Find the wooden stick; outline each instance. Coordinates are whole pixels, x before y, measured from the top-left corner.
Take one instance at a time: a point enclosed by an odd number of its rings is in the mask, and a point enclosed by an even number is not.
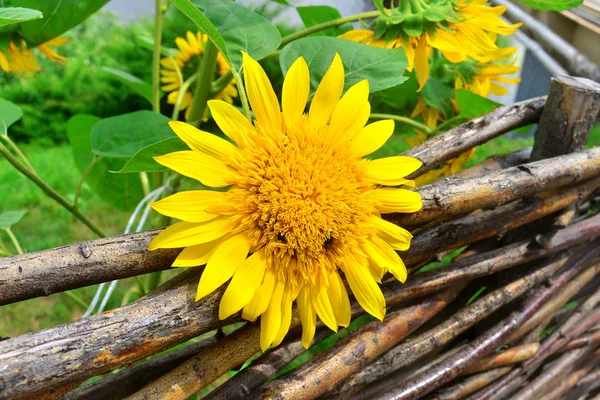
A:
[[[413,179],[470,149],[489,140],[509,131],[538,121],[547,97],[540,97],[508,106],[500,107],[490,113],[472,120],[456,128],[438,135],[402,154],[420,159],[424,165],[408,178]]]
[[[596,344],[600,342],[600,331],[596,331],[587,335],[574,339],[561,349],[561,352],[568,351],[573,349],[590,345]]]
[[[498,354],[486,357],[476,361],[461,374],[466,375],[489,370],[492,369],[518,363],[529,359],[534,356],[540,347],[540,343],[532,343],[513,347]]]
[[[442,388],[434,393],[430,399],[431,400],[458,400],[488,385],[510,372],[511,368],[509,367],[504,367],[486,371],[469,377],[461,382],[453,385]]]

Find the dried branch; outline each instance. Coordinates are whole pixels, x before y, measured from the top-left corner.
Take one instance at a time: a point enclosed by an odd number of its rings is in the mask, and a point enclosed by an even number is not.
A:
[[[505,367],[503,368],[498,368],[483,372],[470,377],[457,384],[439,389],[429,400],[457,400],[486,386],[510,372],[511,368],[509,367]]]
[[[532,146],[524,149],[506,154],[490,156],[482,162],[471,167],[462,170],[453,175],[455,177],[472,177],[484,175],[499,171],[508,168],[517,166],[528,162],[532,151]]]
[[[496,368],[518,363],[529,359],[534,356],[540,347],[539,343],[531,343],[528,344],[512,347],[496,355],[494,355],[477,360],[461,374],[465,375],[485,371]]]
[[[402,154],[420,159],[424,164],[418,171],[411,175],[410,180],[415,178],[470,149],[491,139],[516,128],[530,124],[538,121],[547,97],[540,97],[508,106],[500,107],[490,113],[472,120],[456,128],[438,135],[428,140],[424,143],[409,150]]]
[[[567,255],[562,255],[545,262],[535,270],[499,289],[495,290],[462,309],[447,320],[428,331],[414,338],[409,342],[401,344],[393,348],[377,360],[352,376],[340,386],[329,394],[334,397],[345,398],[369,398],[377,395],[380,390],[387,387],[393,379],[378,380],[377,386],[366,387],[380,378],[399,370],[454,339],[460,334],[498,309],[547,279],[567,261]]]
[[[148,245],[158,231],[145,232],[89,241],[62,247],[0,259],[0,306],[22,300],[42,296],[99,283],[167,269],[179,251],[175,249],[164,249],[153,252],[147,252]]]
[[[217,340],[216,334],[198,342],[139,363],[129,368],[114,374],[109,375],[92,383],[82,386],[68,393],[68,400],[102,400],[114,398],[123,398],[132,394],[139,390],[164,374],[170,371],[185,361],[214,344]]]
[[[295,399],[316,398],[322,395],[334,385],[341,381],[395,345],[424,323],[454,299],[466,284],[466,282],[447,289],[414,305],[391,312],[382,322],[376,321],[370,322],[331,348],[315,357],[290,374],[273,381],[244,398],[248,399],[277,397],[279,399]]]
[[[390,219],[401,226],[412,227],[441,219],[447,219],[479,209],[492,208],[516,199],[531,196],[538,193],[559,188],[589,179],[600,174],[600,148],[593,148],[586,151],[566,155],[513,167],[487,175],[473,178],[463,178],[449,177],[418,189],[423,199],[423,209],[417,213],[411,214],[393,214]]]
[[[587,335],[574,339],[561,349],[561,352],[568,351],[573,349],[596,344],[600,343],[600,331],[596,331]]]

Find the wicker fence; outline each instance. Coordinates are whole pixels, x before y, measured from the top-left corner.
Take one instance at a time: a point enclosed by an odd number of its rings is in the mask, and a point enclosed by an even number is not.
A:
[[[409,228],[415,236],[410,249],[401,255],[412,272],[452,250],[468,246],[450,265],[410,276],[406,284],[384,280],[383,289],[389,310],[384,322],[371,321],[286,375],[271,379],[288,363],[303,352],[298,329],[293,329],[285,342],[262,355],[230,379],[221,378],[259,352],[259,325],[247,323],[225,336],[220,328],[241,321],[240,314],[223,321],[217,319],[221,289],[199,302],[193,302],[200,269],[189,269],[135,302],[104,313],[0,342],[0,399],[43,398],[92,399],[185,399],[211,384],[215,389],[207,397],[212,399],[257,398],[296,399],[320,398],[461,399],[531,399],[592,398],[600,393],[600,148],[585,149],[589,132],[600,111],[600,85],[585,79],[562,77],[553,80],[549,95],[501,108],[437,136],[407,153],[424,161],[416,177],[471,148],[521,126],[539,122],[533,149],[495,157],[460,173],[417,189],[423,197],[423,211],[408,215],[388,215],[392,221]],[[173,250],[146,251],[156,230],[91,241],[0,260],[0,305],[117,279],[168,269],[179,251]],[[149,357],[208,332],[215,332],[200,341],[155,357]],[[487,290],[473,301],[467,301],[472,289],[487,286]],[[317,330],[316,341],[324,340],[330,333],[323,327]],[[93,383],[79,386],[89,378],[116,370]],[[354,318],[364,311],[353,301]],[[562,306],[576,298],[576,307]],[[300,326],[295,315],[291,325]]]

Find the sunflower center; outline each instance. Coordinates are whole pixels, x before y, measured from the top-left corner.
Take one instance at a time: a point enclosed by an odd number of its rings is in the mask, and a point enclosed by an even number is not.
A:
[[[345,250],[358,244],[359,239],[368,237],[365,218],[372,213],[373,206],[362,194],[372,188],[364,178],[365,162],[353,156],[347,146],[340,146],[332,141],[325,130],[310,132],[305,120],[295,129],[289,129],[285,134],[280,132],[262,132],[254,138],[256,142],[244,148],[233,166],[241,174],[240,181],[229,192],[237,198],[234,204],[241,204],[242,225],[252,233],[253,247],[257,249],[265,246],[275,273],[283,277],[295,276],[299,278],[313,279],[321,266],[332,270],[337,267]]]

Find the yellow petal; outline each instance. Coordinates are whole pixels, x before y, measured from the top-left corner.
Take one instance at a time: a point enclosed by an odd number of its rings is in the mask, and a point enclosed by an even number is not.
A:
[[[352,256],[347,256],[342,267],[353,294],[363,309],[380,320],[383,320],[385,313],[385,300],[379,287],[371,275],[366,265],[362,265]]]
[[[422,200],[421,195],[417,192],[405,189],[389,188],[381,188],[368,192],[369,198],[376,202],[376,206],[380,213],[409,213],[419,211],[422,207]]]
[[[222,298],[219,309],[219,318],[222,320],[227,318],[242,309],[253,297],[256,291],[262,283],[265,272],[267,260],[264,247],[262,249],[253,254],[242,263],[238,268],[233,277]]]
[[[404,251],[408,249],[413,235],[405,229],[398,226],[390,222],[384,220],[376,216],[369,217],[369,222],[378,232],[378,236],[387,242],[394,250]]]
[[[311,298],[313,307],[319,317],[325,325],[337,333],[338,325],[327,291],[327,286],[321,272],[315,283],[311,289]]]
[[[210,187],[219,187],[228,186],[234,183],[236,178],[232,170],[221,161],[215,158],[203,153],[195,151],[178,151],[154,158],[158,163],[183,175],[198,180],[203,184]]]
[[[187,247],[183,249],[175,260],[172,265],[174,267],[194,267],[206,264],[214,252],[220,240],[218,240]]]
[[[344,68],[340,56],[336,53],[332,63],[319,85],[312,100],[309,111],[309,123],[313,129],[317,129],[326,125],[330,118],[334,109],[338,102],[342,93],[344,85]]]
[[[213,212],[208,212],[207,209],[212,209],[223,208],[222,205],[225,201],[225,193],[207,190],[195,190],[176,193],[161,200],[150,204],[153,209],[162,214],[167,216],[189,222],[206,222],[219,216]]]
[[[385,274],[387,271],[386,270],[375,263],[370,259],[369,258],[368,268],[369,266],[369,271],[371,275],[376,282],[380,284],[382,283],[382,279]]]
[[[394,129],[394,120],[382,120],[370,124],[361,129],[357,136],[352,141],[350,146],[353,153],[359,158],[372,153],[380,148],[392,136]]]
[[[277,97],[265,72],[258,62],[253,59],[246,53],[242,51],[243,55],[244,80],[247,92],[247,96],[257,120],[263,127],[273,130],[282,130],[282,124],[281,113]]]
[[[419,88],[417,92],[421,91],[428,79],[429,74],[429,70],[428,49],[426,36],[422,36],[418,41],[415,51],[415,63],[417,78],[419,84]]]
[[[368,161],[366,175],[375,183],[390,186],[395,186],[403,184],[407,181],[404,178],[414,172],[421,167],[422,163],[421,161],[415,158],[406,156],[395,156]]]
[[[243,318],[250,321],[254,321],[265,312],[268,306],[275,287],[275,277],[271,271],[267,269],[265,273],[263,281],[261,285],[254,295],[250,302],[243,308],[242,315]]]
[[[370,105],[368,101],[369,89],[368,79],[357,83],[350,88],[348,90],[340,100],[333,111],[329,127],[329,131],[333,137],[341,139],[347,138],[349,140],[353,139],[364,126],[368,119],[370,114]]]
[[[292,309],[293,293],[290,287],[286,286],[283,293],[281,304],[281,318],[280,327],[278,332],[272,343],[273,346],[278,346],[282,342],[289,330],[291,323],[292,313]]]
[[[233,144],[213,134],[200,130],[189,124],[179,121],[170,121],[169,125],[177,135],[181,139],[193,150],[200,151],[218,159],[226,158],[230,158],[234,156],[238,150]]]
[[[356,42],[362,42],[368,39],[371,39],[374,35],[374,31],[362,29],[356,29],[345,32],[337,37],[340,38]]]
[[[372,241],[363,243],[361,247],[372,263],[376,264],[385,271],[390,271],[400,282],[405,282],[407,275],[407,271],[403,262],[396,252],[385,241],[375,236]]]
[[[328,296],[330,300],[337,323],[341,326],[346,327],[349,325],[351,318],[351,307],[346,289],[337,271],[334,271],[330,276],[329,280],[330,284],[328,290]]]
[[[297,122],[304,112],[308,99],[310,87],[310,77],[308,67],[304,59],[300,57],[292,64],[285,77],[282,92],[282,107],[286,126],[291,126]]]
[[[180,37],[175,38],[175,42],[178,48],[184,53],[188,54],[193,53],[192,49],[191,48],[185,39]]]
[[[312,306],[310,287],[307,282],[301,289],[298,295],[297,302],[298,311],[303,329],[302,336],[302,343],[304,348],[308,349],[314,337],[316,329],[316,313]]]
[[[216,123],[225,135],[226,135],[240,146],[244,145],[246,136],[254,134],[255,132],[254,128],[250,122],[232,105],[222,100],[209,100],[207,104]]]
[[[199,223],[179,222],[172,225],[163,230],[160,234],[155,237],[149,246],[149,250],[154,250],[160,248],[181,248],[209,242],[217,239],[225,235],[231,231],[235,225],[234,221],[221,217],[206,223]]]
[[[232,277],[239,266],[243,263],[247,256],[250,249],[250,245],[246,234],[238,234],[221,242],[216,248],[213,254],[210,258],[201,276],[199,285],[197,290],[196,301],[211,293]]]
[[[281,307],[285,284],[281,281],[277,281],[267,309],[261,317],[261,328],[260,343],[262,351],[266,351],[271,344],[272,344],[280,329],[281,323]]]

